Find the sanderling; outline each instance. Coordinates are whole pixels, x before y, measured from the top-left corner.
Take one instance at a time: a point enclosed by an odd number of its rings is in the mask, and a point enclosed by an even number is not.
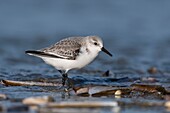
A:
[[[49,47],[38,50],[30,50],[26,51],[27,54],[42,58],[46,63],[55,67],[62,75],[63,76],[62,81],[63,86],[65,85],[65,81],[66,81],[68,77],[67,72],[72,69],[79,69],[85,66],[94,60],[100,51],[102,51],[111,56],[113,55],[105,49],[103,45],[103,41],[97,36],[87,36],[85,37],[72,37],[66,38]]]

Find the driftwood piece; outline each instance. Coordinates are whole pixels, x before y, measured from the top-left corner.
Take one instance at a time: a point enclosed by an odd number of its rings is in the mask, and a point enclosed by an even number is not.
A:
[[[7,86],[62,86],[62,84],[60,83],[54,83],[40,82],[26,81],[20,81],[6,80],[2,80],[1,83]]]

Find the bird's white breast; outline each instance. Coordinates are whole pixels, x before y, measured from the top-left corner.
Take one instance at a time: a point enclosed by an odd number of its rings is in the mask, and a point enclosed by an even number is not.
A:
[[[85,66],[94,60],[94,59],[98,54],[98,52],[96,51],[88,51],[87,48],[81,48],[81,52],[82,51],[79,55],[80,56],[77,56],[76,60],[69,60],[65,59],[53,58],[44,57],[42,58],[46,63],[55,67],[56,69],[61,70],[65,70],[67,71],[71,69],[77,69],[81,68]]]

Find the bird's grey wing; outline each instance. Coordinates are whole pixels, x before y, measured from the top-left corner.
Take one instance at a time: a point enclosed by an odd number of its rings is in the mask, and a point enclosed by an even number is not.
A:
[[[80,52],[81,44],[79,43],[74,39],[65,39],[63,40],[62,40],[51,46],[47,48],[42,49],[41,51],[42,51],[47,54],[54,55],[64,59],[75,60]]]

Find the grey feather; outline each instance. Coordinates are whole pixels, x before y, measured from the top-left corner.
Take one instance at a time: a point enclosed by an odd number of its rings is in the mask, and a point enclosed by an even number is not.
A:
[[[67,38],[62,40],[51,46],[40,50],[40,51],[44,51],[42,52],[49,54],[47,53],[52,54],[58,56],[65,58],[63,59],[75,60],[78,55],[79,55],[81,46],[82,46],[82,42],[83,38],[77,37],[69,37],[71,38]]]

